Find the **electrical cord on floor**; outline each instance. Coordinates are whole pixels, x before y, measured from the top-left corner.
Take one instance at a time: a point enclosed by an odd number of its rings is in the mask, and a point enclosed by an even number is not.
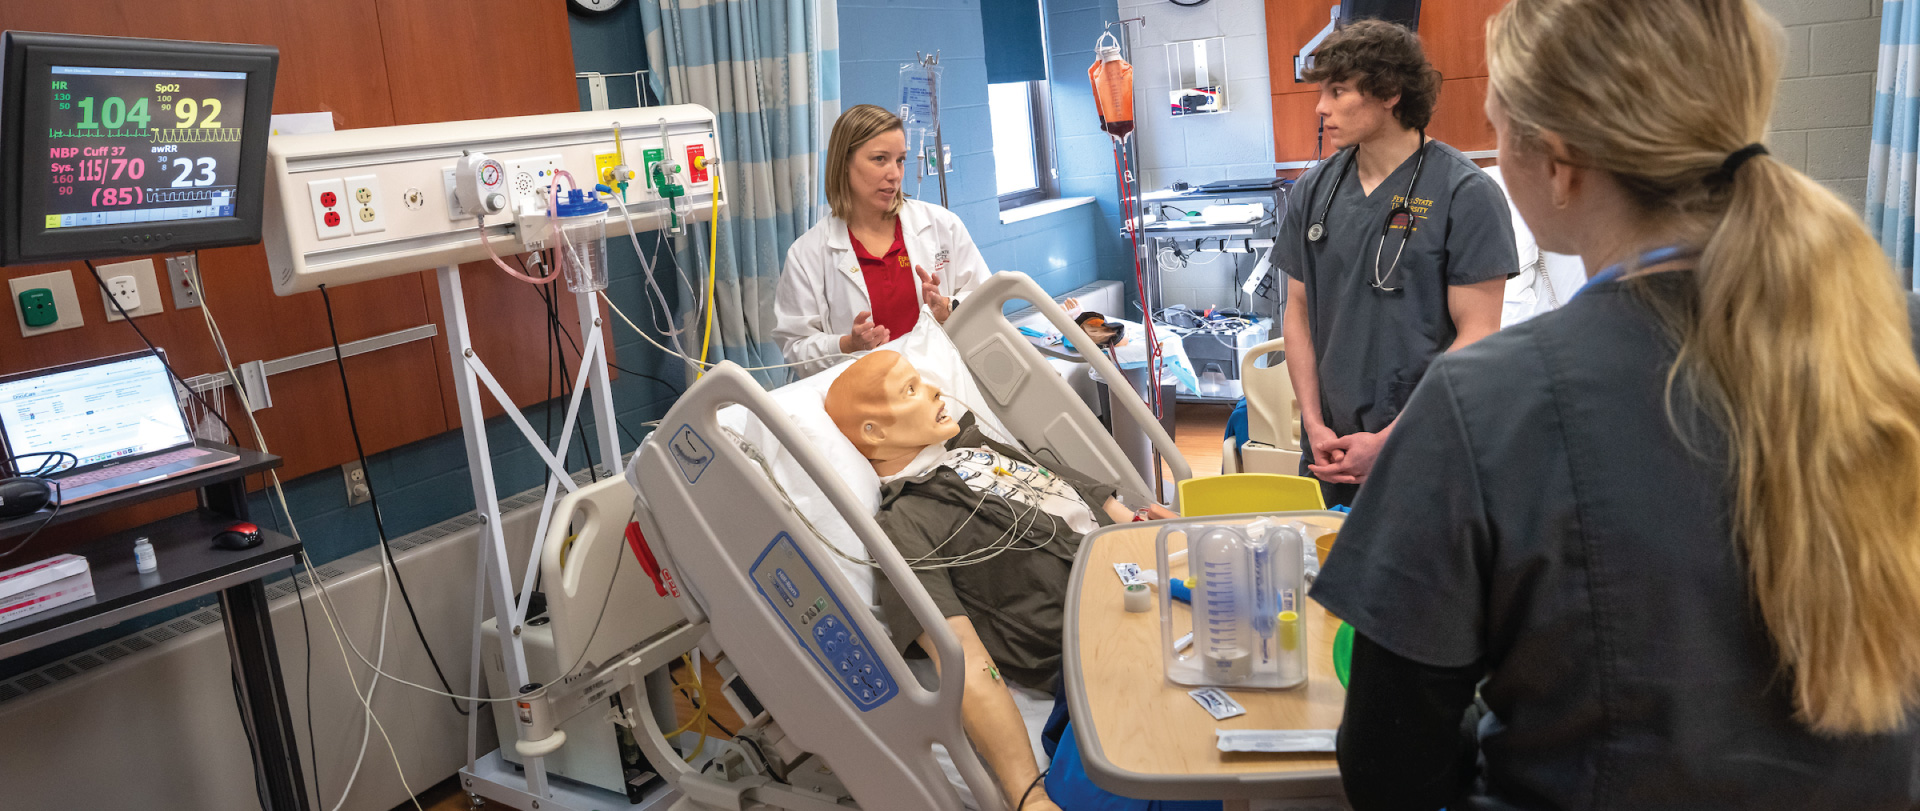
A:
[[[296,599],[301,615],[305,673],[304,685],[305,697],[305,718],[309,743],[308,750],[311,780],[316,804],[324,806],[324,797],[317,760],[317,740],[313,727],[312,675],[313,653],[311,644],[310,623],[297,572],[289,577],[296,591]],[[269,499],[268,512],[274,522],[276,530],[286,535],[286,530]]]
[[[452,690],[424,633],[391,549],[378,499],[358,428],[335,319],[326,285],[320,285],[319,290],[322,295],[336,367],[342,387],[350,429],[358,459],[364,475],[382,553],[386,556],[393,576],[418,637],[442,686],[451,694]],[[462,716],[469,715],[468,710],[460,706],[458,701],[451,701],[452,707]]]
[[[328,621],[339,648],[349,681],[356,699],[362,703],[370,728],[378,728],[394,764],[398,778],[416,809],[420,809],[418,798],[411,790],[402,765],[390,738],[371,706],[372,685],[366,694],[361,694],[347,651],[352,642],[344,636],[334,618],[334,614],[323,583],[313,566],[310,558],[303,549],[298,556],[319,596],[323,615]],[[231,364],[224,340],[211,311],[210,300],[201,289],[197,277],[199,254],[195,252],[195,269],[185,274],[185,280],[189,288],[202,302],[202,315],[230,380],[238,381],[238,376]],[[273,494],[287,520],[286,530],[296,542],[304,543],[288,504],[283,486],[276,471],[268,470],[266,474]],[[269,453],[265,439],[244,388],[236,386],[234,392],[252,429],[256,443],[262,453]],[[386,608],[392,588],[391,565],[382,567],[384,576],[381,657],[384,658],[385,629],[387,625]],[[351,775],[335,809],[345,803],[354,781]],[[379,666],[369,662],[377,674],[394,681],[401,681],[379,670]],[[309,740],[312,742],[310,689],[309,685]],[[354,773],[358,773],[361,764],[357,758]],[[304,614],[304,597],[301,606]],[[316,767],[316,792],[318,787]]]
[[[169,376],[192,396],[206,411],[214,416],[227,431],[230,441],[237,447],[243,447],[238,434],[219,411],[215,410],[200,393],[189,386],[175,371],[166,357],[147,337],[129,313],[113,295],[96,268],[89,259],[84,263],[108,301],[134,331],[148,349],[154,352],[160,359]]]

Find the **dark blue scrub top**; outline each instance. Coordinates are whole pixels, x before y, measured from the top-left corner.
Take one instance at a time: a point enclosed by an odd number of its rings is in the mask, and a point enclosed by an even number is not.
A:
[[[1729,519],[1732,505],[1724,435],[1677,386],[1673,414],[1691,433],[1692,450],[1670,426],[1664,393],[1677,349],[1635,286],[1662,297],[1689,295],[1691,274],[1679,272],[1591,284],[1564,306],[1436,360],[1412,399],[1367,481],[1311,596],[1392,654],[1434,667],[1486,666],[1481,695],[1490,711],[1478,729],[1485,784],[1470,805],[1479,809],[1920,809],[1920,717],[1898,735],[1822,738],[1794,720],[1791,690],[1754,603]],[[1920,327],[1920,297],[1909,304]]]

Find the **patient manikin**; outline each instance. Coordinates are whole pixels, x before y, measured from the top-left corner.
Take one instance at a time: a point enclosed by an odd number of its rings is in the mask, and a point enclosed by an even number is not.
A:
[[[882,496],[876,520],[910,566],[961,642],[966,666],[963,720],[967,735],[995,775],[1012,808],[1028,790],[1024,809],[1057,809],[1036,781],[1039,773],[1021,717],[1002,679],[1046,691],[1060,664],[1064,596],[1074,556],[1083,534],[1101,525],[1134,520],[1135,512],[1116,497],[1115,489],[1061,468],[1044,468],[1022,450],[989,439],[969,414],[955,420],[936,386],[928,382],[898,353],[882,350],[867,355],[849,366],[828,388],[824,410],[882,478]],[[885,579],[878,584],[880,605],[897,647],[933,651],[934,645]],[[1175,515],[1158,505],[1148,505],[1142,514],[1156,519]]]

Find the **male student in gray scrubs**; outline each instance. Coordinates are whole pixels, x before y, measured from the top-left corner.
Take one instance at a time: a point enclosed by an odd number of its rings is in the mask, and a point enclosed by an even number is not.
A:
[[[1467,345],[1498,330],[1505,280],[1518,272],[1515,240],[1505,198],[1494,182],[1458,150],[1424,136],[1438,96],[1440,80],[1415,34],[1396,24],[1370,20],[1353,23],[1334,33],[1317,52],[1306,78],[1321,84],[1317,112],[1324,122],[1325,138],[1338,152],[1304,174],[1293,187],[1274,259],[1290,277],[1283,326],[1289,372],[1302,411],[1303,473],[1319,479],[1328,504],[1350,505],[1417,383],[1437,354]]]

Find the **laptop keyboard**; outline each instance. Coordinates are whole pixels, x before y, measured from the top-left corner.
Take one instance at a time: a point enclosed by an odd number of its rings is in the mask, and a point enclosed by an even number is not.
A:
[[[99,469],[76,475],[57,478],[58,483],[64,488],[95,483],[100,481],[188,460],[206,452],[196,447],[191,447],[128,463]]]

